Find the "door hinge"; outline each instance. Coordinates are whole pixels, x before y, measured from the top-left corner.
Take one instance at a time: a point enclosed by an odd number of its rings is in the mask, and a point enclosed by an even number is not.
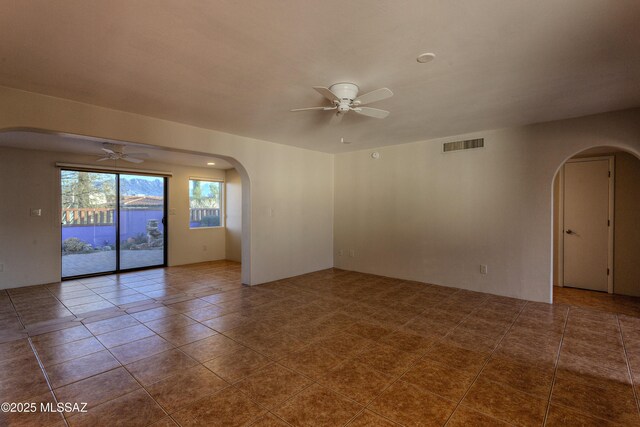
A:
[[[608,171],[608,177],[611,177],[611,171]]]
[[[607,225],[610,226],[610,220],[607,220]]]
[[[611,269],[607,268],[607,276],[611,275],[610,274],[610,270]]]

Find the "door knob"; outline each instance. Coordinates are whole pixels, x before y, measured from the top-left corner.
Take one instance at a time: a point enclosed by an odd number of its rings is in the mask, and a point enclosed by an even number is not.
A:
[[[567,229],[569,230],[566,230],[566,234],[575,234],[571,229]]]

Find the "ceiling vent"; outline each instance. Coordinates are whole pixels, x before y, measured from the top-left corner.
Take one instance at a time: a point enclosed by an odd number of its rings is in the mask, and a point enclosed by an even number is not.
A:
[[[484,138],[476,139],[450,142],[443,144],[443,152],[449,152],[463,150],[482,148],[484,147]]]

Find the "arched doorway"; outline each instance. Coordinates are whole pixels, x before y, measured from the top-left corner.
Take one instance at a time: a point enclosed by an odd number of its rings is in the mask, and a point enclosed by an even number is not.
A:
[[[565,287],[592,290],[621,295],[640,296],[640,274],[636,268],[640,251],[640,230],[637,226],[640,216],[640,159],[636,152],[612,146],[599,146],[580,151],[566,159],[558,169],[553,179],[553,226],[552,291]]]
[[[0,132],[0,147],[34,153],[31,157],[38,158],[40,163],[32,170],[42,172],[42,179],[33,181],[38,183],[38,194],[42,195],[51,194],[50,198],[29,202],[40,207],[44,205],[42,222],[44,231],[40,230],[34,238],[19,236],[16,241],[25,243],[15,248],[16,258],[27,259],[26,255],[31,250],[27,242],[46,241],[41,245],[43,253],[55,252],[60,246],[60,212],[53,194],[60,194],[58,181],[55,185],[56,163],[70,163],[123,170],[150,169],[156,170],[169,168],[150,166],[154,163],[179,165],[183,170],[191,165],[205,171],[212,158],[218,159],[225,164],[224,170],[235,170],[241,189],[241,195],[236,202],[242,205],[236,212],[243,212],[236,220],[238,235],[241,240],[242,283],[251,284],[250,241],[250,198],[251,186],[248,173],[244,166],[234,158],[210,153],[171,149],[133,142],[109,140],[87,136],[66,134],[34,129],[12,129]],[[141,164],[100,162],[96,162],[102,152],[101,147],[104,142],[125,146],[128,152],[145,152],[149,161]],[[58,252],[57,259],[42,259],[38,278],[30,279],[34,284],[57,281],[60,277]],[[186,199],[187,190],[183,190],[174,209],[187,208],[186,216],[188,219],[188,195]],[[174,178],[173,186],[188,188],[189,176],[202,175],[197,172],[187,173],[179,184]],[[176,223],[169,205],[169,240],[178,236],[171,229],[171,223]],[[198,242],[198,251],[210,250],[206,243]],[[182,236],[183,245],[194,245],[190,238]],[[32,186],[23,190],[28,192],[35,191]],[[169,265],[174,264],[169,253]],[[16,262],[18,273],[22,265]],[[30,155],[24,155],[23,159],[29,159]],[[224,241],[221,250],[224,257]],[[48,235],[56,235],[55,239]]]

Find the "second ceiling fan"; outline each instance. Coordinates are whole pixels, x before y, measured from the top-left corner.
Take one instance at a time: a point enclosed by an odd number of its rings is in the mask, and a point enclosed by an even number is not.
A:
[[[312,88],[332,102],[332,106],[326,106],[292,109],[293,112],[314,110],[335,111],[334,120],[340,120],[344,114],[350,111],[370,117],[382,119],[389,115],[389,111],[363,106],[392,97],[393,92],[387,88],[383,88],[372,91],[358,97],[359,87],[352,83],[337,83],[328,88],[316,86]]]

